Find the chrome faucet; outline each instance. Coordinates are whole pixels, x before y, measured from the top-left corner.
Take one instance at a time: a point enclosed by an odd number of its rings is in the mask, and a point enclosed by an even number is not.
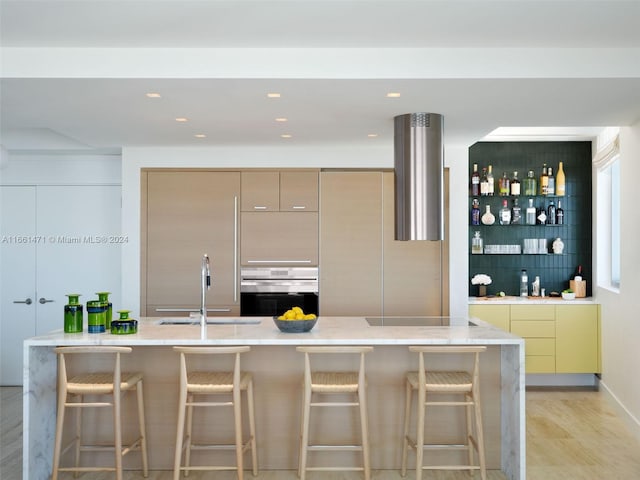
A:
[[[207,323],[206,291],[210,289],[211,283],[210,266],[208,254],[204,254],[202,259],[201,268],[201,304],[200,309],[201,325],[204,329]]]

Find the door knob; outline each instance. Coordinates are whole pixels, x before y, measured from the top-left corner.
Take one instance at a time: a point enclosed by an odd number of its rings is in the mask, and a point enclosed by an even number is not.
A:
[[[54,302],[54,300],[48,300],[43,297],[42,296],[39,300],[39,303],[42,304]]]
[[[27,298],[26,300],[20,301],[14,301],[12,302],[17,304],[21,303],[25,304],[30,305],[32,302],[31,298]]]

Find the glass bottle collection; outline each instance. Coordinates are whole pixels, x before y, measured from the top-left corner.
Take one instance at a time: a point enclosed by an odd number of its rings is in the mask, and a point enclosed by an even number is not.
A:
[[[112,330],[113,310],[113,306],[109,299],[110,292],[97,292],[98,300],[88,300],[86,303],[87,315],[87,333],[103,333],[109,330],[113,333],[124,333],[120,330],[116,331]],[[68,304],[64,306],[64,333],[83,333],[83,306],[79,301],[80,294],[66,294],[69,297]],[[135,328],[137,332],[137,321],[123,316],[122,312],[127,312],[129,311],[118,311],[120,314],[120,322],[126,319],[129,323],[136,322]],[[126,325],[127,328],[125,333],[135,333],[130,325]]]

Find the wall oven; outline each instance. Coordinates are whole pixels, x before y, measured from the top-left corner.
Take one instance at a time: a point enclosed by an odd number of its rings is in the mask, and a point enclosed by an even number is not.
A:
[[[241,316],[276,316],[281,315],[287,310],[298,305],[306,313],[313,313],[318,315],[318,267],[243,267],[241,271]]]

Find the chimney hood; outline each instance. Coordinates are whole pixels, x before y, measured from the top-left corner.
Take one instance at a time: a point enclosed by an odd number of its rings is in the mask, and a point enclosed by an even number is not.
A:
[[[444,240],[443,198],[443,115],[430,113],[411,113],[394,117],[395,183],[395,240]]]

